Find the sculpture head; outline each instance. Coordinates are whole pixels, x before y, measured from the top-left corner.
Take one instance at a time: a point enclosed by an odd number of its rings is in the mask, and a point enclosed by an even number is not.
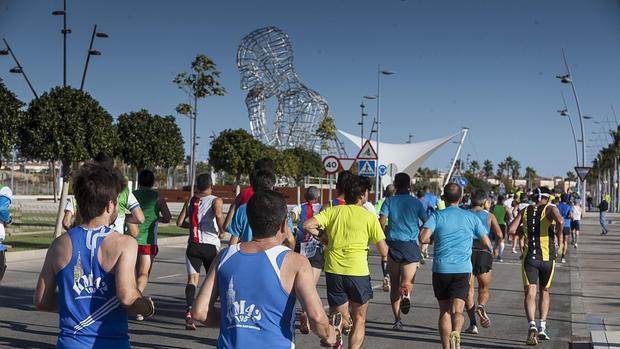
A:
[[[241,76],[241,89],[268,88],[279,85],[283,77],[288,73],[293,71],[293,52],[291,43],[287,35],[282,30],[271,26],[258,29],[248,34],[242,39],[237,52],[237,63]]]

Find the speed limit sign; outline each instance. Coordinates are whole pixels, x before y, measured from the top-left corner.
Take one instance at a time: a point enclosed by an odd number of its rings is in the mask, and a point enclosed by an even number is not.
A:
[[[324,168],[327,174],[333,174],[337,173],[340,167],[340,164],[338,158],[334,156],[328,156],[323,159],[323,162]]]

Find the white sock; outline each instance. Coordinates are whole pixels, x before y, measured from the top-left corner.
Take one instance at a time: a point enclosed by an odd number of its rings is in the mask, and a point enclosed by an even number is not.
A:
[[[529,321],[528,326],[528,328],[536,328],[536,323],[533,319],[532,321]]]
[[[503,242],[501,242],[499,248],[499,257],[501,258],[504,252],[505,247],[505,243]]]
[[[541,331],[545,331],[546,327],[546,320],[540,320],[540,326],[539,326]]]

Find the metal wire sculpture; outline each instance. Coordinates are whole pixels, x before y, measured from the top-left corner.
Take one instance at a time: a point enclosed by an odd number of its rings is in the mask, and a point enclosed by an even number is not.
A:
[[[268,145],[281,149],[300,147],[321,152],[342,154],[345,148],[338,139],[322,140],[317,134],[317,129],[323,119],[329,115],[329,106],[322,96],[302,83],[293,66],[293,50],[288,35],[276,27],[270,26],[255,30],[242,39],[237,52],[237,65],[241,75],[241,88],[248,91],[245,101],[248,109],[251,133],[257,139]],[[275,96],[278,100],[272,129],[268,128],[265,108],[267,99]]]

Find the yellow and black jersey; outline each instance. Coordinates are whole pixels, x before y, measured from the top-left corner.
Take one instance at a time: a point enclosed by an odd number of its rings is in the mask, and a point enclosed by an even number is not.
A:
[[[553,261],[556,257],[555,232],[554,222],[547,218],[548,213],[551,209],[551,205],[547,204],[543,206],[529,205],[523,212],[522,223],[525,240],[524,254],[524,258],[534,259],[544,261]]]

